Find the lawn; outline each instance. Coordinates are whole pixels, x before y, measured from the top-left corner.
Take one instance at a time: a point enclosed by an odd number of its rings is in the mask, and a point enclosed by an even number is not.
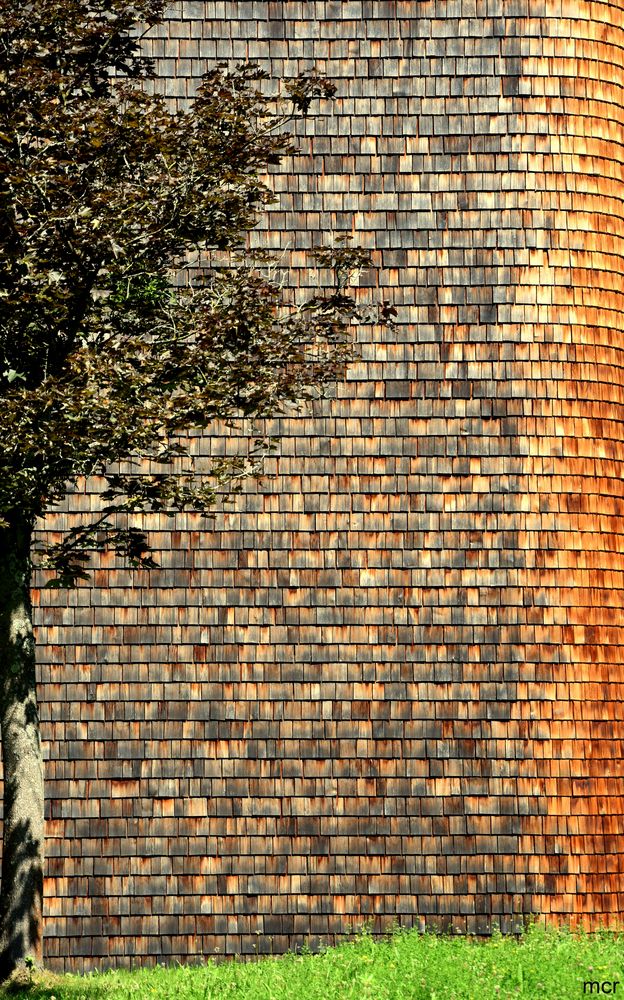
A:
[[[400,931],[376,941],[366,931],[347,943],[318,954],[295,954],[252,961],[207,962],[193,967],[170,966],[147,970],[59,977],[10,995],[38,1000],[141,1000],[151,998],[162,1000],[507,1000],[519,998],[558,1000],[575,1000],[584,996],[624,996],[624,933],[601,931],[590,936],[565,930],[553,931],[534,925],[519,939],[497,935],[486,941]]]

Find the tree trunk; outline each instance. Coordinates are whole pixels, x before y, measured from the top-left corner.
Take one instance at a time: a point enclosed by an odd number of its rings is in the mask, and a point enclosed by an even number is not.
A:
[[[33,962],[42,965],[42,909],[43,887],[44,807],[43,765],[36,695],[35,658],[30,595],[30,558],[31,526],[16,517],[8,529],[0,529],[0,732],[4,773],[4,810],[2,864],[0,892],[0,980],[4,980],[17,969]]]

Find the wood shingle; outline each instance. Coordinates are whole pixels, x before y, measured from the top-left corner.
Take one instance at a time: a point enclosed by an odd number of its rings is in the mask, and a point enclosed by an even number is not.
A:
[[[252,238],[286,256],[293,300],[311,283],[305,250],[346,232],[373,252],[374,268],[353,291],[364,303],[379,293],[399,310],[396,327],[360,330],[360,357],[345,382],[307,414],[273,422],[282,442],[262,485],[252,485],[209,525],[193,513],[144,518],[161,569],[130,574],[108,556],[99,560],[92,583],[69,593],[35,589],[42,722],[47,758],[46,961],[57,971],[285,950],[307,941],[333,941],[370,915],[377,931],[394,922],[481,934],[518,929],[529,912],[586,925],[622,917],[622,837],[624,605],[622,433],[622,160],[623,2],[491,0],[232,2],[182,2],[148,41],[172,99],[187,101],[205,68],[217,60],[253,59],[279,77],[317,66],[339,85],[336,104],[297,128],[301,150],[271,176],[279,198]],[[43,523],[42,531],[66,531],[95,500],[89,482]],[[233,432],[193,440],[197,461],[241,447]]]

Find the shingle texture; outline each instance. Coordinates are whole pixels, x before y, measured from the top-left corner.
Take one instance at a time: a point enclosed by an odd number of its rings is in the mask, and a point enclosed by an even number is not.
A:
[[[151,45],[173,97],[188,99],[202,70],[216,60],[255,59],[279,77],[316,65],[339,85],[337,104],[300,128],[301,153],[271,178],[280,198],[256,238],[285,254],[301,287],[309,281],[303,252],[330,234],[352,233],[374,252],[375,268],[354,294],[388,297],[399,311],[396,328],[366,327],[348,380],[308,415],[281,420],[279,455],[268,464],[275,477],[249,489],[210,527],[193,515],[145,519],[163,569],[132,575],[103,558],[90,589],[35,592],[48,783],[47,960],[57,970],[289,949],[309,938],[331,942],[370,916],[377,931],[393,922],[479,933],[516,929],[530,911],[591,926],[624,915],[622,668],[624,662],[623,437],[624,6],[578,0],[307,1],[183,3]],[[66,528],[91,501],[87,489],[47,522],[48,529]],[[196,442],[198,456],[238,445],[217,435]]]

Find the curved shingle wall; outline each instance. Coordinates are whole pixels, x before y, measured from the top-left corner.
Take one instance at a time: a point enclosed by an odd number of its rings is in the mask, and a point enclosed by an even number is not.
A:
[[[301,285],[307,281],[303,251],[328,233],[352,233],[374,252],[376,272],[358,294],[387,296],[400,311],[395,329],[365,328],[360,359],[331,400],[316,404],[312,416],[283,420],[273,479],[250,489],[208,529],[191,515],[147,523],[164,569],[135,576],[102,559],[92,589],[36,593],[49,795],[46,950],[50,966],[71,968],[286,949],[307,939],[331,941],[365,918],[478,933],[517,929],[529,912],[591,925],[622,916],[622,611],[623,225],[624,9],[621,3],[501,0],[410,2],[184,3],[153,47],[174,96],[187,97],[206,60],[255,58],[281,77],[316,64],[340,85],[336,107],[301,130],[302,155],[272,179],[281,197],[258,239],[288,253]],[[70,525],[87,494],[47,522],[50,529]],[[198,453],[218,452],[218,439],[197,441]]]

